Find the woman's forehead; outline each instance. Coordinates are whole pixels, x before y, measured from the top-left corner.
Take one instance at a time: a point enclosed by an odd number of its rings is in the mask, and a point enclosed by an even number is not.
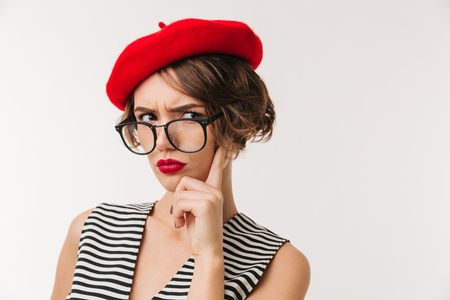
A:
[[[170,86],[159,74],[155,73],[150,76],[146,79],[136,88],[134,96],[135,107],[145,107],[153,109],[156,109],[164,107],[168,110],[183,106],[192,105],[199,107],[204,107],[203,103],[199,100],[178,91]]]

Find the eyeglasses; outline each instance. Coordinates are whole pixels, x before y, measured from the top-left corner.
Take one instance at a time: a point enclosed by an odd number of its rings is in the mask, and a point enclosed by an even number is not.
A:
[[[156,145],[157,135],[156,128],[163,127],[166,135],[169,141],[174,148],[182,152],[189,153],[194,153],[203,149],[206,144],[207,136],[206,127],[223,115],[223,111],[207,119],[179,119],[173,120],[164,125],[154,125],[144,122],[135,122],[120,124],[115,126],[116,131],[119,133],[126,147],[132,152],[139,155],[146,155],[152,152]]]

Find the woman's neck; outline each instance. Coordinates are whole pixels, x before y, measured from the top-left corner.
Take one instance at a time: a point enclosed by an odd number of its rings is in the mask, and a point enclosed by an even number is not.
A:
[[[223,220],[225,224],[227,222],[238,213],[238,211],[235,204],[232,187],[232,161],[230,160],[227,164],[223,171],[222,178],[222,192],[224,201],[223,202],[224,206],[223,207]]]

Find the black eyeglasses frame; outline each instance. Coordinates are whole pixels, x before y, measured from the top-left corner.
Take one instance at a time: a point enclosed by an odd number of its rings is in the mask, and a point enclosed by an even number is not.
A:
[[[140,155],[146,155],[150,153],[155,149],[156,145],[157,136],[156,129],[157,128],[163,127],[167,138],[172,146],[179,151],[185,153],[195,153],[201,151],[205,147],[207,140],[207,134],[206,127],[219,118],[223,116],[223,112],[220,112],[210,118],[204,119],[196,118],[198,119],[192,118],[185,118],[172,120],[167,123],[163,125],[153,125],[146,122],[131,122],[127,123],[119,124],[115,126],[116,131],[118,132],[124,144],[128,150],[135,154]],[[173,143],[171,139],[168,130],[168,126],[172,123],[179,121],[193,121],[198,123],[202,126],[204,134],[204,143],[200,149],[195,151],[185,151],[180,149]],[[139,153],[134,151],[128,147],[126,142],[123,136],[122,131],[123,127],[134,124],[136,125],[140,124],[149,127],[152,131],[154,138],[153,148],[149,151],[144,153]]]

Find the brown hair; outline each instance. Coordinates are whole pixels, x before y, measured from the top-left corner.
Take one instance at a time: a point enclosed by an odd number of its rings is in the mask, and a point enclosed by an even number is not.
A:
[[[275,118],[275,113],[273,104],[263,81],[246,60],[240,57],[222,54],[203,54],[178,61],[159,70],[157,72],[169,85],[180,92],[203,102],[208,115],[212,116],[220,111],[224,112],[224,117],[218,119],[212,124],[216,141],[220,145],[225,147],[234,154],[235,159],[246,146],[246,142],[250,140],[256,142],[269,140],[272,135]],[[136,121],[134,114],[134,90],[129,97],[124,113],[121,119],[121,123]]]

